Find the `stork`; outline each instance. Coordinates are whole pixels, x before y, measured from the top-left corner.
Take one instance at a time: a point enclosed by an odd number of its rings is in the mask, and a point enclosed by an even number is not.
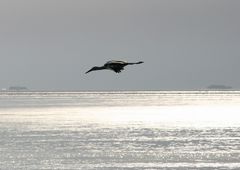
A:
[[[85,73],[86,74],[92,71],[103,70],[105,69],[115,71],[113,72],[120,73],[123,69],[124,71],[124,67],[128,65],[141,64],[143,63],[143,61],[131,63],[126,62],[122,61],[119,61],[114,60],[106,62],[103,66],[97,67],[99,66],[96,66],[92,68]]]

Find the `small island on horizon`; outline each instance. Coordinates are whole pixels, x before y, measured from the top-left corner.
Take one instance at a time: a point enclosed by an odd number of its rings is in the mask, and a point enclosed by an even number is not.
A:
[[[208,85],[207,89],[212,90],[232,90],[233,88],[234,87],[223,85],[214,84],[209,86]]]
[[[10,86],[8,89],[8,91],[29,91],[29,89],[27,87],[23,86]]]

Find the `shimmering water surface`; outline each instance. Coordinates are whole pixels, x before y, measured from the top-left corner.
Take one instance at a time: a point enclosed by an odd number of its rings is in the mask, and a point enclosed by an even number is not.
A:
[[[120,92],[0,92],[0,170],[50,170],[54,169],[65,170],[89,169],[112,170],[120,169],[135,170],[152,169],[150,170],[162,169],[167,170],[174,169],[179,170],[194,169],[240,169],[240,91],[234,91],[169,91],[124,91]]]

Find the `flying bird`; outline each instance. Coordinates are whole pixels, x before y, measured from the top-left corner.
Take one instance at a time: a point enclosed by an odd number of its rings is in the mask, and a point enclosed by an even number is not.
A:
[[[124,71],[124,67],[128,65],[141,64],[144,62],[142,61],[133,63],[123,62],[125,61],[121,61],[111,60],[113,61],[109,61],[102,66],[98,67],[99,66],[96,66],[87,71],[85,74],[91,72],[91,71],[104,70],[104,69],[111,70],[117,73],[120,73],[123,69]]]

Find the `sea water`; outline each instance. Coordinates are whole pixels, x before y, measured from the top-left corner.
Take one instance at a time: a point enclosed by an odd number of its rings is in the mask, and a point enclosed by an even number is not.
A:
[[[193,170],[218,169],[240,169],[240,91],[122,91],[118,92],[0,92],[0,170],[76,170],[80,169],[87,170],[95,169],[106,170],[115,170],[119,169],[136,170],[150,169],[154,170],[161,169],[168,170],[172,169],[181,170],[189,169]]]

